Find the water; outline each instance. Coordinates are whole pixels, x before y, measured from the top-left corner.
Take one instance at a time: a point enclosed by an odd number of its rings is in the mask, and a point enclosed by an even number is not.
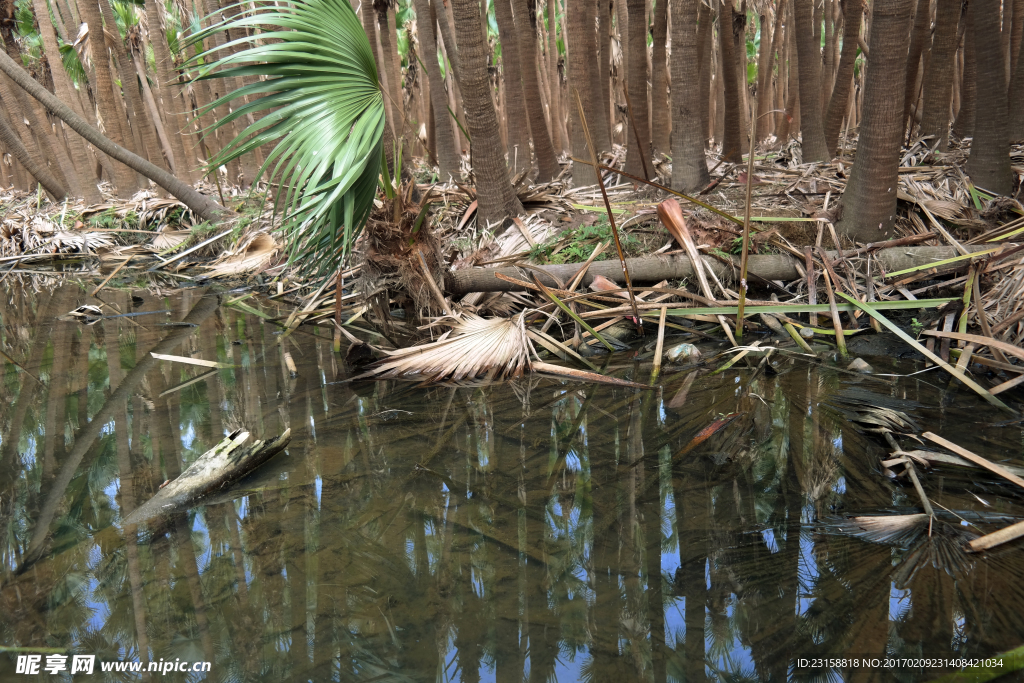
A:
[[[167,680],[260,681],[651,681],[818,680],[830,672],[798,661],[818,657],[985,657],[1020,646],[1024,629],[1021,543],[980,556],[957,555],[957,562],[920,560],[928,538],[906,547],[868,542],[822,524],[841,516],[919,510],[911,485],[888,478],[879,462],[888,455],[880,436],[861,432],[839,409],[844,398],[865,391],[922,404],[902,404],[920,425],[994,460],[1020,464],[1022,430],[963,388],[948,387],[936,371],[901,379],[867,379],[776,356],[757,372],[742,363],[717,376],[667,370],[657,389],[648,392],[535,377],[484,386],[420,386],[411,382],[349,383],[329,340],[308,326],[287,337],[261,317],[218,303],[200,290],[105,292],[106,312],[157,312],[85,324],[56,318],[86,301],[85,286],[66,284],[56,289],[10,286],[0,303],[3,374],[0,407],[0,643],[96,655],[97,662],[210,662],[209,673],[151,674]],[[292,429],[291,446],[233,492],[128,533],[120,520],[228,432],[241,427],[264,439]],[[936,510],[950,509],[988,532],[1024,516],[1020,493],[989,475],[945,465],[920,475]],[[838,668],[832,680],[923,680],[949,670]],[[620,355],[610,364],[615,375],[646,382],[650,369]],[[151,358],[152,350],[232,364],[216,370]],[[870,358],[878,371],[905,374],[920,366]],[[0,680],[20,680],[13,656],[0,655]],[[693,437],[718,419],[737,414],[694,448]],[[273,317],[291,312],[266,302],[260,308]],[[957,517],[946,516],[941,528],[960,529]],[[189,317],[198,327],[168,325]]]

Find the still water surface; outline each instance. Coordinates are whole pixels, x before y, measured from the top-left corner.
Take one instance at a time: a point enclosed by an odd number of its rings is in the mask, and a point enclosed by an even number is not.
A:
[[[204,290],[106,292],[107,312],[151,313],[89,324],[56,318],[87,302],[86,287],[66,283],[56,288],[11,286],[0,299],[0,382],[0,645],[66,648],[105,661],[209,661],[211,673],[154,675],[153,680],[272,681],[646,681],[929,680],[949,669],[925,672],[799,668],[800,657],[985,657],[1024,643],[1024,547],[1019,543],[980,557],[927,554],[935,540],[879,544],[835,532],[824,523],[848,515],[919,511],[913,488],[884,474],[885,442],[850,422],[850,395],[893,397],[920,425],[996,461],[1021,464],[1022,430],[934,372],[903,379],[858,377],[801,361],[778,359],[771,368],[737,367],[724,373],[669,370],[651,392],[534,378],[483,386],[425,386],[399,381],[351,384],[329,338],[304,328],[288,337],[261,317],[226,306]],[[120,520],[236,427],[269,439],[291,428],[291,446],[239,488],[187,511],[126,530]],[[991,478],[946,465],[921,475],[936,509],[950,509],[988,532],[1024,516],[1019,493]],[[215,370],[153,359],[152,350],[231,364]],[[621,356],[612,361],[615,375],[646,382],[650,368]],[[732,413],[732,420],[696,448],[687,447],[701,430]],[[880,372],[911,373],[920,366],[869,358]],[[14,673],[14,659],[0,655],[0,680],[30,680]],[[123,674],[100,674],[108,680],[139,680]]]

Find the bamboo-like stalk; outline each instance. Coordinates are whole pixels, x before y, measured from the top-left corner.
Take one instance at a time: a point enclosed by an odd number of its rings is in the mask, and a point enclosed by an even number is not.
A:
[[[756,117],[751,115],[749,128],[748,149],[747,180],[745,196],[744,218],[742,236],[741,269],[740,275],[738,305],[738,314],[736,323],[735,338],[741,341],[743,332],[743,312],[745,304],[747,288],[747,272],[749,249],[749,240],[751,212],[755,142],[754,137],[755,133]]]
[[[827,270],[822,273],[825,281],[826,291],[829,302],[829,306],[837,343],[842,358],[846,358],[848,354],[845,342],[845,337],[843,333],[838,310],[836,306],[835,296],[832,283]]]
[[[600,172],[600,165],[598,161],[597,153],[587,123],[578,89],[574,87],[573,91],[583,131],[592,160],[591,166],[595,169],[595,173],[606,209],[609,222],[614,239],[634,316],[634,321],[641,336],[643,335],[643,327],[637,307],[636,298],[633,289],[621,244],[613,213]]]
[[[651,377],[652,384],[656,381],[660,371],[662,360],[665,330],[666,324],[667,306],[663,306],[660,313],[658,334],[654,360],[654,364]]]

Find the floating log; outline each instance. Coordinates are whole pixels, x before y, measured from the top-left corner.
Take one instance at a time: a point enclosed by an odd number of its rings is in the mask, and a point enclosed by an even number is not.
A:
[[[258,440],[246,447],[242,446],[249,436],[248,432],[237,430],[201,456],[194,462],[177,478],[163,487],[148,501],[129,514],[124,521],[125,526],[141,523],[156,516],[178,512],[191,506],[201,499],[230,485],[254,470],[286,447],[290,440],[290,429],[286,429],[282,435],[272,441]]]
[[[521,288],[516,284],[497,278],[496,273],[515,278],[522,278],[522,271],[516,268],[469,268],[448,273],[445,280],[446,290],[455,297],[475,292],[513,291]],[[686,254],[667,256],[652,256],[627,259],[626,263],[633,283],[655,283],[667,279],[695,278],[691,261]],[[958,256],[958,252],[953,247],[893,247],[875,252],[873,263],[885,272],[895,272]],[[765,280],[791,281],[801,277],[797,259],[787,254],[749,256],[748,271]],[[530,272],[537,275],[546,286],[559,287],[556,277],[564,284],[578,272],[580,264],[530,266]],[[591,263],[582,283],[588,287],[596,276],[603,276],[621,284],[623,278],[621,265],[616,259]],[[722,281],[735,281],[734,268],[712,257],[703,256],[705,267],[712,269]],[[947,272],[970,265],[970,258],[942,267]],[[968,251],[983,251],[992,249],[992,245],[964,245]],[[829,260],[838,260],[839,254],[834,251],[828,251]]]

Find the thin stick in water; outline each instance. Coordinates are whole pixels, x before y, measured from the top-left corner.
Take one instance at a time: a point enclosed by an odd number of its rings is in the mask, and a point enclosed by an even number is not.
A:
[[[667,310],[667,306],[661,308],[657,341],[654,359],[654,365],[651,378],[652,383],[656,380],[660,372],[662,360],[663,348]]]
[[[739,287],[738,308],[735,334],[736,340],[741,340],[743,332],[743,318],[747,289],[747,272],[749,249],[749,241],[752,195],[754,159],[755,153],[754,145],[756,117],[751,115],[749,130],[747,178],[745,197],[744,218],[742,237],[741,268]],[[756,111],[756,104],[753,109]]]

